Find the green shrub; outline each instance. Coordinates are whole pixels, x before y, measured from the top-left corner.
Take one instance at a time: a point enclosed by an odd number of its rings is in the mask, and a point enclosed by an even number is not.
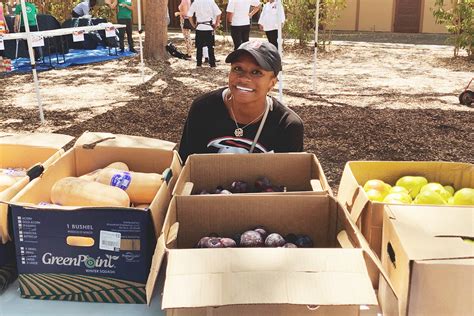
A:
[[[436,20],[436,23],[445,25],[448,31],[453,34],[454,56],[458,56],[460,49],[465,49],[469,57],[473,59],[474,53],[474,0],[450,0],[452,6],[448,9],[446,9],[445,0],[436,0],[433,14]]]

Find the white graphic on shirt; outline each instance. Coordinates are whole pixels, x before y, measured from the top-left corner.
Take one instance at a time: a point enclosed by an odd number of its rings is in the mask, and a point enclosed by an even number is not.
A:
[[[227,136],[211,140],[206,147],[217,149],[217,153],[249,153],[253,140],[237,137],[233,137]],[[252,153],[265,153],[269,151],[261,145],[257,143]]]

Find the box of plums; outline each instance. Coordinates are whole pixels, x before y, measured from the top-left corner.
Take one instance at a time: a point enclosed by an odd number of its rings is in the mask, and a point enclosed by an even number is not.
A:
[[[381,251],[383,218],[384,206],[388,204],[399,204],[410,205],[411,210],[416,211],[419,205],[439,205],[447,211],[452,208],[472,208],[474,204],[474,164],[466,163],[429,161],[351,161],[346,164],[338,190],[337,198],[349,211],[353,220],[356,221],[362,233],[372,248],[380,257]]]
[[[272,195],[333,194],[320,163],[314,154],[306,153],[272,153],[251,155],[245,154],[202,154],[189,156],[177,182],[173,194],[177,195],[238,194],[268,194]]]
[[[168,315],[239,315],[359,315],[361,305],[376,306],[377,302],[364,257],[365,252],[360,248],[341,248],[337,236],[344,231],[349,236],[356,234],[357,228],[349,219],[347,211],[330,195],[227,195],[215,194],[203,196],[175,196],[170,204],[158,244],[153,263],[156,269],[165,256],[167,260],[162,306]]]

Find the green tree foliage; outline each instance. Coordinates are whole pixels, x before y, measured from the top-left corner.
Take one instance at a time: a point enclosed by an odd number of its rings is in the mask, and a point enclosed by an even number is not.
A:
[[[315,22],[316,6],[317,0],[287,0],[283,2],[287,18],[284,29],[289,36],[297,39],[300,45],[304,45],[309,41],[314,38]],[[332,29],[340,15],[341,11],[346,7],[346,0],[320,0],[319,21],[319,29],[318,44],[323,50],[331,41]]]
[[[454,45],[454,56],[458,56],[460,49],[465,49],[469,57],[472,59],[474,58],[474,0],[450,0],[451,6],[446,5],[447,0],[436,0],[433,14],[437,23],[445,25],[449,32],[454,35],[453,39]]]

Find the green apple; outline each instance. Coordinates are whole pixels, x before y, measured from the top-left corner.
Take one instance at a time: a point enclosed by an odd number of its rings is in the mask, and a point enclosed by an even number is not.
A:
[[[401,204],[410,204],[412,203],[412,199],[410,195],[408,193],[404,192],[400,192],[396,193],[390,193],[385,197],[383,201],[384,203]]]
[[[463,188],[457,191],[456,191],[453,197],[453,205],[474,205],[474,189],[472,188]]]
[[[445,185],[447,186],[444,186],[445,190],[449,192],[451,195],[452,196],[454,195],[455,191],[454,187],[449,185]]]
[[[386,195],[387,195],[390,190],[391,186],[390,185],[385,183],[384,181],[376,179],[370,179],[372,180],[368,180],[364,185],[364,191],[368,192],[370,190],[376,190],[382,193],[384,197]]]
[[[415,204],[422,204],[439,205],[443,205],[447,204],[447,202],[441,195],[436,192],[432,191],[423,191],[425,192],[420,192],[416,197],[413,202]]]
[[[385,196],[385,194],[379,191],[374,189],[369,189],[371,190],[366,191],[366,193],[370,201],[378,202],[382,202]]]
[[[425,177],[419,176],[404,176],[397,180],[396,185],[397,186],[401,186],[405,188],[409,191],[410,197],[415,198],[420,191],[421,187],[422,187],[428,183],[427,179]]]
[[[409,194],[408,190],[405,188],[401,186],[393,186],[390,190],[389,194],[390,193],[405,193]]]
[[[446,201],[452,196],[440,183],[430,182],[422,187],[420,190],[420,192],[431,191],[435,192],[442,196]]]

